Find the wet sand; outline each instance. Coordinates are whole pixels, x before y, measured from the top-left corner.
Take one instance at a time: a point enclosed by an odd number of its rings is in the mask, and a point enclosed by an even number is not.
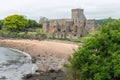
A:
[[[59,41],[48,40],[40,41],[34,40],[14,39],[0,39],[0,46],[3,47],[12,48],[20,50],[25,52],[31,55],[32,57],[33,63],[36,63],[38,67],[38,72],[33,75],[28,75],[25,80],[35,80],[34,78],[38,79],[37,78],[37,74],[39,77],[38,77],[39,79],[37,80],[41,80],[43,76],[40,77],[41,73],[43,74],[41,75],[48,76],[46,79],[47,80],[47,78],[48,78],[51,80],[52,80],[53,76],[50,78],[50,76],[50,75],[56,75],[56,77],[53,77],[58,80],[63,80],[63,78],[61,79],[60,78],[65,76],[63,71],[64,71],[63,66],[64,62],[68,59],[66,58],[73,53],[74,53],[74,51],[78,49],[78,44],[69,42]],[[57,75],[58,76],[60,75],[59,79],[57,79]],[[32,79],[27,79],[27,78],[31,78]]]

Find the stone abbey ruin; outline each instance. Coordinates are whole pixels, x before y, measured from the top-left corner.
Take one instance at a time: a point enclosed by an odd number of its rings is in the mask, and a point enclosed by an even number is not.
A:
[[[56,19],[52,20],[46,19],[43,24],[43,31],[48,33],[48,37],[51,38],[77,38],[81,37],[85,34],[89,33],[89,32],[97,29],[97,25],[95,24],[95,20],[93,19],[94,20],[90,19],[92,20],[87,20],[84,14],[84,10],[82,9],[72,9],[72,14],[71,12],[72,16],[72,19]]]

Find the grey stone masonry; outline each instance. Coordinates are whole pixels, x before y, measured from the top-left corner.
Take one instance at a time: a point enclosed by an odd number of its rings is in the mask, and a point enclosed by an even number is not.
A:
[[[89,31],[93,31],[97,29],[97,24],[96,26],[94,18],[93,20],[87,20],[84,14],[84,10],[82,9],[72,9],[72,13],[71,11],[72,17],[71,15],[72,19],[61,19],[49,20],[49,19],[45,21],[44,20],[43,27],[43,31],[48,33],[48,37],[51,38],[75,38],[73,39],[81,37],[85,34],[91,32]]]

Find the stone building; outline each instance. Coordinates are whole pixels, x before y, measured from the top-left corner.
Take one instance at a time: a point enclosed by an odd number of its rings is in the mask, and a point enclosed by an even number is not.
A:
[[[59,19],[49,20],[49,19],[45,21],[44,20],[43,27],[43,31],[48,33],[48,37],[51,38],[78,38],[83,36],[84,34],[89,33],[89,32],[97,29],[97,27],[95,23],[95,20],[87,20],[84,14],[84,13],[83,9],[72,9],[72,14],[71,12],[72,18],[73,19]]]

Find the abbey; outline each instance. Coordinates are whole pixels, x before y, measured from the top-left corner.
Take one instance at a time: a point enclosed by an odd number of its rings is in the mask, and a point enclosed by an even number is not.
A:
[[[84,34],[89,33],[89,32],[97,29],[97,24],[96,26],[94,18],[93,20],[87,20],[84,14],[84,10],[82,9],[72,9],[71,13],[72,17],[72,19],[60,19],[50,20],[48,19],[44,21],[43,26],[43,31],[48,33],[48,37],[51,38],[78,38],[83,36]]]

